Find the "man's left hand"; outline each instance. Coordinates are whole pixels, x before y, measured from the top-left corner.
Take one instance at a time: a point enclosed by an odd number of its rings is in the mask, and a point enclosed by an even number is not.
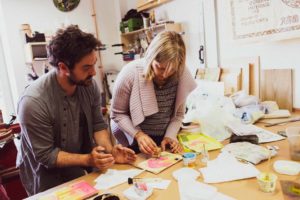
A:
[[[112,150],[112,154],[116,162],[117,163],[121,163],[119,164],[126,163],[133,163],[136,159],[136,155],[134,151],[128,148],[121,146],[123,145],[117,144],[119,145],[115,145]]]

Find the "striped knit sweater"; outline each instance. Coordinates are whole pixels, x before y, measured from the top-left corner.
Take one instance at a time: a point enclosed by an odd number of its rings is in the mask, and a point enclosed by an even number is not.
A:
[[[159,112],[153,81],[145,80],[145,72],[144,59],[140,59],[132,62],[123,67],[122,71],[119,74],[114,86],[113,97],[111,107],[111,124],[112,132],[120,144],[127,146],[132,143],[136,133],[142,129],[138,126],[145,120],[145,118]],[[178,132],[180,128],[184,113],[185,100],[189,93],[196,87],[196,83],[186,67],[178,81],[175,104],[173,112],[165,133],[165,137],[169,137],[175,140]]]
[[[172,79],[162,86],[159,86],[154,83],[154,87],[159,111],[151,116],[145,117],[145,119],[139,126],[143,132],[147,133],[148,135],[157,136],[162,136],[164,135],[171,118],[173,111],[174,113],[174,108],[176,97],[176,93],[178,84],[178,80],[176,79]]]

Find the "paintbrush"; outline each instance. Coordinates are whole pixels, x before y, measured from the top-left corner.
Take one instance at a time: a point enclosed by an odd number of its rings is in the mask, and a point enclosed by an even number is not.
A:
[[[270,176],[271,170],[271,150],[268,149],[268,159],[267,163],[268,161],[267,166],[267,172],[265,178],[266,181],[269,181],[270,179],[269,174]]]

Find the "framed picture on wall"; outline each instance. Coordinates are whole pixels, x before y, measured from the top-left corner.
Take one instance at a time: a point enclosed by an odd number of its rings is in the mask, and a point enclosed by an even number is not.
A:
[[[56,8],[63,12],[68,12],[74,10],[78,5],[80,1],[81,0],[53,0],[53,2]]]

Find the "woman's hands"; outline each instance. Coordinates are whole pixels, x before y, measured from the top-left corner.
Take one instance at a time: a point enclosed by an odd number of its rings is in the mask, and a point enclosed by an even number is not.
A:
[[[139,131],[135,136],[135,138],[137,141],[139,148],[141,152],[149,155],[153,155],[156,151],[157,147],[156,143],[151,139],[148,135],[141,131]]]
[[[157,150],[157,146],[155,142],[146,134],[144,132],[140,131],[135,135],[135,139],[137,140],[139,148],[141,152],[149,155],[153,155],[156,151]],[[164,138],[161,143],[162,152],[163,151],[165,151],[167,146],[169,145],[172,153],[179,153],[183,152],[183,149],[179,142],[168,137],[164,137]]]
[[[165,151],[166,150],[166,146],[169,145],[172,153],[179,153],[183,152],[183,148],[182,147],[179,143],[179,142],[172,139],[168,137],[164,137],[163,141],[162,139],[161,145],[162,151]]]

